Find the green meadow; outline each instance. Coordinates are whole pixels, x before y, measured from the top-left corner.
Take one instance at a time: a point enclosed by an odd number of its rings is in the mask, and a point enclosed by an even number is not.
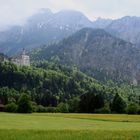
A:
[[[138,115],[117,115],[113,114],[109,115],[103,114],[105,115],[97,114],[62,114],[56,113],[58,114],[44,113],[22,114],[21,114],[0,113],[0,140],[140,140],[140,116]]]

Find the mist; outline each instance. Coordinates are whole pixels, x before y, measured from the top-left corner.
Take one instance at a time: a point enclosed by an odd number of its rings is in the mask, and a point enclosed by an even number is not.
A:
[[[48,8],[52,10],[53,12],[57,12],[64,9],[71,9],[80,11],[86,15],[89,19],[94,20],[98,18],[99,17],[106,18],[110,18],[114,19],[129,15],[130,16],[140,16],[140,8],[139,10],[140,1],[136,0],[131,1],[129,0],[104,0],[106,1],[100,0],[75,0],[66,0],[68,1],[60,0],[19,0],[0,0],[0,30],[4,30],[14,25],[24,25],[29,17],[37,12],[39,9],[44,8]]]

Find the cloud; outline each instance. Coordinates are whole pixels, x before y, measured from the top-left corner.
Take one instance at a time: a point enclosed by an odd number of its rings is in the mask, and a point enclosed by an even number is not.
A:
[[[37,12],[38,9],[43,8],[48,8],[56,12],[63,9],[72,9],[77,10],[82,12],[92,20],[98,17],[109,18],[117,18],[128,15],[135,16],[140,16],[140,8],[139,10],[140,1],[138,0],[132,0],[134,1],[126,0],[0,0],[0,27],[2,27],[3,28],[9,26],[7,25],[19,24],[23,24],[26,20],[26,18]]]

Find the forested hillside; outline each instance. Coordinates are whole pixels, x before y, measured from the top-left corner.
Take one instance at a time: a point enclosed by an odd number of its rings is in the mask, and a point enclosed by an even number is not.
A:
[[[136,85],[140,83],[140,73],[139,75],[140,67],[140,50],[133,45],[133,44],[126,42],[111,35],[103,30],[99,29],[96,29],[86,28],[79,31],[68,38],[63,40],[58,43],[53,44],[45,46],[41,48],[39,48],[31,52],[32,60],[45,60],[54,61],[63,64],[70,65],[74,65],[80,69],[80,70],[89,75],[102,82],[106,83],[106,81],[111,80],[118,83],[127,83]]]
[[[70,66],[70,67],[54,63],[52,62],[43,61],[39,62],[35,62],[32,67],[19,67],[9,62],[0,63],[0,104],[6,105],[6,111],[15,112],[16,104],[19,104],[19,101],[24,101],[29,98],[22,93],[26,93],[30,98],[34,107],[34,111],[44,112],[46,111],[45,107],[48,107],[47,111],[50,112],[54,111],[61,112],[84,112],[88,113],[100,112],[104,112],[108,113],[112,111],[118,113],[125,112],[124,108],[130,103],[134,103],[138,104],[140,102],[139,99],[140,88],[132,86],[126,85],[119,86],[119,87],[112,82],[109,82],[104,85],[92,78],[88,76],[81,72],[75,67]],[[123,110],[120,112],[116,110],[113,110],[114,98],[119,98],[117,105],[122,103]],[[54,110],[54,107],[57,107],[57,109]],[[24,109],[24,105],[22,102],[23,107]],[[26,111],[30,112],[31,111],[25,110]]]
[[[37,67],[45,67],[45,69],[32,67],[31,68],[25,67],[17,67],[16,65],[9,63],[0,63],[0,84],[1,90],[8,90],[12,89],[12,91],[15,91],[9,94],[10,90],[9,92],[3,92],[8,95],[4,95],[3,94],[4,98],[15,96],[14,93],[15,93],[17,97],[22,92],[26,92],[31,95],[33,101],[34,101],[45,106],[49,106],[50,105],[55,106],[60,102],[64,102],[76,96],[78,96],[88,91],[90,91],[94,89],[98,91],[102,89],[102,87],[98,82],[93,79],[88,77],[84,74],[74,68],[73,69],[62,67],[63,68],[48,63],[42,64],[38,64]],[[4,104],[7,104],[8,100],[9,99],[3,99],[5,100],[1,102]]]

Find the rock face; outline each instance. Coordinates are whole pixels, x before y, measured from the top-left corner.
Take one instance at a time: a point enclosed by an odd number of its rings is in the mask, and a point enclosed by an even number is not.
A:
[[[83,71],[97,79],[104,82],[110,79],[114,81],[121,82],[128,82],[134,84],[136,84],[140,82],[140,72],[139,74],[140,68],[140,50],[130,43],[127,42],[117,38],[104,31],[105,30],[97,29],[86,28],[79,31],[71,36],[67,39],[65,39],[57,44],[52,45],[44,47],[38,49],[33,52],[32,57],[35,60],[43,60],[45,59],[49,60],[58,61],[59,63],[66,64],[71,65],[69,64],[75,65]]]
[[[27,22],[24,26],[16,26],[7,31],[0,32],[0,52],[3,52],[11,55],[20,51],[24,48],[34,48],[45,44],[54,41],[58,41],[66,37],[67,37],[78,30],[83,28],[86,27],[92,27],[92,22],[86,17],[81,13],[77,11],[71,11],[67,10],[65,11],[61,11],[57,13],[53,13],[48,9],[42,9],[36,14],[29,18]]]
[[[112,35],[116,35],[115,36],[125,40],[126,41],[130,42],[134,44],[136,44],[137,47],[140,47],[140,17],[132,17],[126,16],[128,17],[124,17],[120,19],[112,21],[113,22],[106,27],[106,31],[110,32]]]

